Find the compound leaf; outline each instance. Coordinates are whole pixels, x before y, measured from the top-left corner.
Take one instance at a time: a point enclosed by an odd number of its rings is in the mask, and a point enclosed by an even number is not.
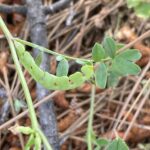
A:
[[[103,63],[99,63],[95,71],[95,75],[96,85],[101,88],[104,89],[106,87],[107,77],[107,68],[105,64]]]

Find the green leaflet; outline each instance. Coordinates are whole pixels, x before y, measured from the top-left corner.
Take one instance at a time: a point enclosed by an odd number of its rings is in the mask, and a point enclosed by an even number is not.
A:
[[[137,50],[133,49],[129,49],[127,50],[126,50],[117,55],[116,57],[122,57],[124,59],[131,61],[136,61],[140,59],[141,57],[141,53]]]
[[[60,55],[56,57],[57,62],[58,61],[62,61],[60,60],[66,59],[62,56]]]
[[[97,146],[95,150],[101,150],[101,148],[106,146],[110,143],[109,142],[107,139],[101,138],[99,138],[95,140],[95,143]]]
[[[107,150],[129,150],[128,147],[124,141],[120,138],[117,138],[111,142],[106,149]]]
[[[140,5],[135,8],[135,10],[136,14],[140,17],[145,18],[145,19],[150,17],[150,2],[142,2]]]
[[[110,71],[108,76],[107,83],[107,87],[115,87],[117,84],[118,83],[119,77],[115,72],[111,71]]]
[[[117,76],[125,76],[130,74],[131,75],[136,75],[141,71],[140,67],[132,62],[131,62],[120,57],[116,57],[113,61],[112,66],[112,71],[113,71],[117,74],[119,75]]]
[[[117,50],[115,42],[111,37],[105,37],[103,43],[102,44],[105,50],[107,55],[112,58],[114,58],[116,53],[116,48]]]
[[[109,67],[107,85],[108,87],[112,87],[116,86],[117,82],[118,84],[119,77],[129,75],[129,74],[133,75],[137,75],[140,71],[140,67],[135,64],[134,61],[136,61],[141,58],[141,53],[138,51],[134,49],[128,49],[128,50],[121,52],[115,56],[115,57],[112,61],[112,65]]]
[[[39,53],[36,57],[35,60],[35,64],[36,62],[37,66],[41,66],[40,65],[42,61],[42,54],[44,53],[40,52]]]
[[[96,62],[100,61],[105,58],[105,51],[101,44],[97,43],[95,43],[94,47],[92,49],[92,59]]]
[[[150,1],[148,0],[127,0],[127,3],[129,8],[133,8],[135,11],[136,15],[145,19],[150,17]]]
[[[103,63],[99,63],[95,71],[95,75],[96,85],[101,88],[102,88],[102,89],[106,87],[107,77],[107,68],[105,64]]]
[[[116,43],[116,51],[124,47],[126,45],[121,43]]]
[[[25,102],[21,101],[23,100],[14,99],[14,107],[16,112],[19,113],[22,108],[26,108],[26,106]]]
[[[53,90],[67,90],[72,89],[78,87],[84,83],[87,79],[87,77],[90,78],[90,76],[86,74],[86,78],[81,72],[77,72],[69,76],[64,75],[68,72],[67,67],[68,69],[67,64],[66,62],[62,62],[64,63],[61,67],[60,65],[59,75],[63,75],[64,76],[57,76],[50,74],[49,73],[42,70],[38,67],[33,58],[27,51],[25,51],[24,45],[20,43],[15,41],[14,43],[15,43],[16,50],[21,63],[26,68],[33,78],[34,79],[43,86],[48,89]],[[65,69],[65,73],[64,71]],[[84,72],[85,74],[85,71]]]
[[[85,61],[78,59],[76,59],[76,63],[80,64],[81,65],[87,65],[85,64],[90,65],[91,65],[91,62]]]
[[[130,8],[138,6],[140,4],[141,0],[127,0],[128,7]]]
[[[82,66],[81,70],[84,74],[87,79],[88,79],[93,76],[93,72],[94,74],[93,70],[93,66],[91,65],[86,65]]]
[[[66,59],[62,59],[58,64],[56,72],[56,75],[60,77],[63,76],[67,76],[68,75],[69,65],[67,60]]]

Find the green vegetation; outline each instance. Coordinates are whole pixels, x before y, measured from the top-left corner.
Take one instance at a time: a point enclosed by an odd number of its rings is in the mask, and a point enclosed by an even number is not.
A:
[[[0,19],[0,26],[4,32],[9,44],[13,59],[15,63],[20,80],[21,81],[26,98],[30,114],[31,121],[32,123],[32,127],[22,127],[24,126],[15,127],[14,130],[21,133],[29,135],[29,139],[26,145],[26,150],[28,150],[34,145],[35,150],[39,150],[41,148],[41,144],[44,143],[48,150],[52,149],[47,140],[39,128],[36,116],[30,94],[24,77],[19,63],[18,58],[22,64],[27,70],[35,80],[48,89],[56,90],[67,90],[75,88],[80,86],[86,81],[91,82],[92,86],[91,99],[89,119],[87,133],[86,138],[87,140],[88,150],[92,150],[94,145],[96,150],[99,150],[104,147],[108,150],[128,150],[128,148],[124,141],[118,137],[114,141],[109,141],[105,139],[96,138],[92,127],[94,111],[95,89],[95,85],[102,89],[107,87],[111,87],[116,85],[120,77],[131,75],[136,75],[140,72],[140,68],[134,62],[141,58],[141,54],[137,50],[133,49],[128,49],[125,51],[118,51],[121,45],[116,42],[110,37],[105,37],[102,44],[96,43],[92,49],[92,57],[89,61],[88,59],[76,58],[60,54],[52,51],[40,46],[19,39],[13,38],[7,29],[1,18]],[[40,55],[34,60],[30,53],[25,50],[26,45],[31,47],[36,48],[43,52],[49,53],[56,56],[59,61],[56,75],[53,75],[40,69],[39,64],[40,66],[41,59]],[[81,71],[76,72],[68,76],[69,65],[68,60],[74,60],[78,63],[82,64]]]
[[[137,16],[144,18],[145,18],[145,19],[150,17],[150,1],[148,0],[127,0],[127,4],[129,8],[133,8]]]

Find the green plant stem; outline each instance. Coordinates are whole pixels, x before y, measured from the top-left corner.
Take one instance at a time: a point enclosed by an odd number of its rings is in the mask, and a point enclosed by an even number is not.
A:
[[[55,52],[44,47],[40,46],[36,44],[34,44],[30,42],[17,38],[13,38],[14,41],[17,41],[23,44],[31,47],[36,48],[43,52],[45,52],[51,54],[55,56],[61,56],[67,59],[72,60],[76,60],[74,61],[79,60],[85,62],[93,63],[94,61],[91,59],[86,59],[73,57],[66,55]],[[108,57],[108,58],[103,59],[100,61],[108,61],[112,59]]]
[[[30,115],[32,121],[32,125],[34,128],[38,128],[38,125],[37,120],[35,115],[35,111],[34,110],[32,101],[27,85],[22,71],[21,68],[20,64],[18,60],[17,54],[16,54],[14,45],[11,39],[12,39],[12,37],[4,23],[1,17],[0,20],[0,26],[2,29],[8,41],[10,48],[11,52],[16,68],[19,77],[24,91],[28,106]]]
[[[45,52],[51,54],[55,56],[61,56],[67,59],[71,60],[75,60],[75,61],[79,60],[85,62],[91,63],[95,62],[91,59],[86,59],[73,57],[66,55],[55,52],[44,47],[40,46],[36,44],[34,44],[30,42],[17,38],[13,38],[13,40],[15,40],[23,44],[31,47],[36,48],[43,52]],[[111,60],[112,59],[108,57],[108,58],[103,59],[100,61],[104,61],[103,62]]]
[[[78,58],[65,55],[61,54],[58,53],[43,47],[36,44],[30,43],[32,42],[27,42],[27,41],[16,38],[13,38],[13,40],[15,40],[23,44],[34,48],[38,48],[39,50],[56,56],[61,56],[67,59],[74,60],[78,60],[86,62],[93,62],[93,60],[87,59]]]
[[[90,106],[90,110],[88,124],[87,134],[87,138],[88,150],[92,150],[92,139],[91,134],[93,131],[93,125],[92,127],[93,122],[94,108],[95,94],[95,85],[92,85],[91,97]]]
[[[39,128],[38,132],[43,142],[47,149],[48,150],[52,150],[52,149],[47,139],[41,130]]]
[[[17,73],[18,71],[18,76],[19,76],[26,99],[29,110],[30,117],[32,125],[32,127],[35,131],[39,131],[40,134],[43,132],[40,130],[36,116],[36,115],[33,105],[31,96],[25,79],[22,71],[21,68],[17,55],[15,49],[14,45],[12,40],[13,38],[6,26],[4,22],[0,16],[0,26],[4,33],[8,41],[10,48],[11,53],[16,67]],[[42,135],[42,139],[44,143],[46,143],[47,150],[52,150],[52,149],[47,140],[45,136],[44,135],[43,133]]]

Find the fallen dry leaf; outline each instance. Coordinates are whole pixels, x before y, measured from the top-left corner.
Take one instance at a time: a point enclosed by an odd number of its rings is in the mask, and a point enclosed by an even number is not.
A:
[[[69,107],[69,104],[65,97],[65,92],[64,91],[60,91],[57,95],[53,97],[54,101],[56,104],[58,106],[65,109]]]
[[[58,130],[61,132],[65,130],[75,121],[77,116],[75,112],[76,111],[70,110],[69,114],[58,122]]]
[[[7,65],[8,57],[9,56],[8,53],[9,52],[3,51],[1,52],[0,53],[0,70],[3,74],[4,69],[7,69]]]
[[[81,87],[77,88],[78,93],[79,92],[86,93],[91,93],[92,87],[93,86],[89,83],[84,83]],[[96,88],[96,93],[99,93],[103,91],[103,90],[97,87]]]
[[[20,148],[16,147],[12,147],[8,150],[22,150]]]

